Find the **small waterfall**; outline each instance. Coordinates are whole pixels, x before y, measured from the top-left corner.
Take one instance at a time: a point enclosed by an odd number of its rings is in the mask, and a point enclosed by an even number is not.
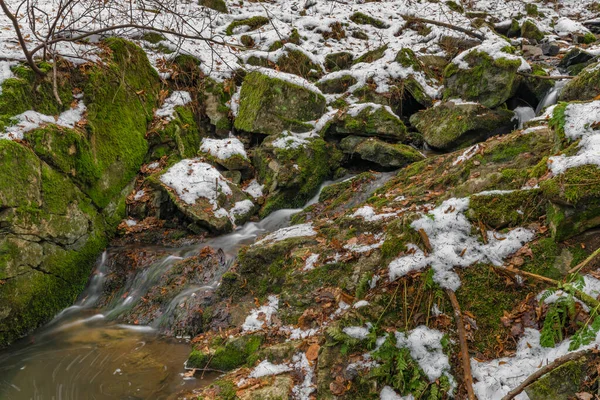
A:
[[[555,85],[548,91],[544,97],[540,102],[537,107],[535,111],[535,115],[539,115],[546,107],[556,104],[559,96],[562,91],[568,80],[564,79],[565,80],[556,81]]]
[[[528,121],[532,119],[536,116],[536,112],[535,111],[532,107],[524,106],[519,106],[513,110],[515,113],[518,120],[518,129],[522,129],[524,124]]]

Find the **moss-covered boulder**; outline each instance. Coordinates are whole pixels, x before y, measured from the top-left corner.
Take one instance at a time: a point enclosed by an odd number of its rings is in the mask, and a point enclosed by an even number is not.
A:
[[[167,170],[152,177],[151,180],[157,185],[180,212],[193,222],[188,228],[196,231],[225,232],[232,230],[235,224],[244,222],[253,212],[255,208],[253,202],[235,185],[223,177],[219,171],[211,165],[196,159],[184,159],[174,165]]]
[[[289,47],[282,50],[280,55],[276,61],[272,61],[271,58],[255,56],[249,57],[246,62],[248,65],[259,66],[275,69],[279,71],[296,75],[309,80],[315,80],[320,78],[323,74],[321,66],[313,61],[311,57],[297,46],[295,47]]]
[[[378,48],[368,51],[357,58],[353,61],[353,65],[361,63],[372,63],[380,59],[384,56],[387,49],[388,49],[388,45],[385,45]]]
[[[40,160],[33,151],[22,145],[8,140],[0,140],[0,283],[0,339],[0,347],[26,334],[50,319],[59,311],[73,302],[86,284],[94,259],[106,244],[106,228],[104,220],[90,201],[69,179]]]
[[[471,103],[446,102],[439,105],[412,115],[410,119],[411,124],[422,134],[426,142],[433,148],[444,150],[454,149],[482,141],[491,136],[511,132],[515,127],[514,112],[502,109],[491,110],[479,104]]]
[[[538,102],[542,101],[545,96],[548,92],[554,85],[554,81],[549,79],[543,79],[527,76],[522,78],[521,85],[526,88],[527,91],[531,93],[536,101]],[[549,76],[549,74],[540,66],[536,64],[532,64],[532,75],[539,76]]]
[[[327,71],[332,72],[349,69],[352,65],[354,57],[352,53],[346,52],[339,52],[326,55],[324,64]]]
[[[348,89],[350,87],[357,83],[357,79],[351,75],[342,75],[342,76],[330,79],[321,80],[315,84],[323,93],[330,94],[338,94],[345,93]]]
[[[234,80],[226,80],[222,82],[217,82],[207,77],[204,81],[204,87],[202,92],[203,96],[203,103],[205,114],[209,119],[211,124],[215,126],[217,134],[225,134],[231,130],[233,123],[230,117],[230,109],[227,104],[237,89]]]
[[[254,334],[228,338],[222,344],[217,340],[210,346],[208,351],[200,350],[194,350],[190,355],[186,365],[189,368],[195,368],[202,369],[206,368],[224,371],[228,371],[246,364],[248,359],[255,354],[260,347],[265,338],[264,334]]]
[[[87,117],[90,143],[94,145],[94,163],[100,177],[81,187],[83,191],[90,196],[96,205],[102,208],[107,206],[135,176],[145,158],[148,148],[148,143],[145,137],[148,125],[154,118],[153,110],[157,105],[159,82],[158,74],[150,64],[144,51],[131,43],[119,38],[111,38],[104,41],[109,51],[106,62],[102,65],[95,65],[86,73],[86,83],[84,87],[84,101],[88,110]]]
[[[399,168],[411,163],[422,160],[424,156],[420,154],[417,150],[409,146],[402,144],[393,144],[385,142],[376,138],[368,138],[356,136],[348,136],[341,141],[340,146],[343,152],[351,156],[357,156],[362,160],[372,162],[384,168]]]
[[[128,186],[136,175],[148,152],[147,127],[153,119],[158,96],[159,78],[142,49],[122,39],[110,37],[104,43],[103,63],[94,64],[85,69],[70,71],[71,77],[84,92],[83,100],[87,108],[85,131],[78,123],[74,130],[48,125],[27,132],[24,136],[27,146],[7,140],[0,140],[0,280],[0,327],[0,346],[20,337],[46,322],[62,309],[72,304],[85,285],[94,261],[125,214],[125,198],[130,190]],[[54,98],[51,77],[37,77],[25,67],[15,69],[16,76],[2,95],[0,106],[11,104],[11,108],[0,111],[5,116],[26,107],[51,115],[57,115],[63,109]],[[59,72],[59,91],[63,104],[70,104],[73,100],[68,74]],[[29,84],[36,88],[19,101],[17,87],[24,91]]]
[[[544,38],[544,34],[537,26],[532,20],[528,19],[521,25],[521,37],[532,40],[540,41]]]
[[[63,105],[57,102],[53,93],[53,77],[49,72],[53,70],[50,64],[42,63],[39,68],[48,75],[40,76],[27,66],[19,65],[12,68],[14,76],[3,81],[0,96],[0,129],[2,130],[7,126],[11,125],[11,118],[32,109],[46,115],[57,115],[69,108],[73,100],[72,93],[73,86],[68,72],[60,62],[57,69],[57,91]]]
[[[337,117],[333,125],[333,133],[340,135],[345,135],[370,136],[400,141],[405,141],[407,132],[406,127],[402,121],[387,107],[371,103],[363,103],[354,105]]]
[[[340,164],[342,155],[333,145],[326,143],[321,137],[312,137],[304,138],[297,135],[286,136],[280,135],[269,137],[255,150],[253,159],[258,175],[259,181],[266,186],[267,198],[260,215],[266,215],[278,209],[299,207],[316,194],[322,182],[331,177]]]
[[[198,4],[205,7],[212,9],[221,13],[228,13],[228,9],[225,1],[223,0],[198,0]]]
[[[568,362],[551,371],[525,388],[525,391],[530,400],[567,400],[575,397],[580,387],[582,382],[585,378],[585,358]]]
[[[325,110],[326,100],[321,94],[303,86],[257,72],[252,72],[245,77],[240,94],[239,111],[234,123],[235,128],[244,131],[271,135],[280,133],[286,130],[299,131],[306,131],[310,129],[304,122],[315,120],[322,116]]]
[[[555,240],[564,240],[590,229],[600,225],[600,189],[597,183],[600,181],[600,168],[594,165],[586,165],[567,169],[565,172],[541,183],[540,186],[544,194],[550,201],[547,212],[548,224]]]
[[[475,221],[485,221],[486,224],[496,229],[521,226],[529,222],[535,221],[545,213],[545,208],[546,202],[541,194],[539,189],[528,190],[502,191],[477,194],[470,197],[470,208],[468,212],[468,217]]]
[[[175,106],[173,117],[170,121],[158,121],[158,125],[152,127],[147,134],[147,139],[149,143],[149,151],[146,157],[146,161],[153,161],[158,160],[165,156],[177,158],[190,158],[196,156],[200,145],[201,139],[207,135],[203,128],[198,124],[195,110],[189,105],[184,106]]]
[[[502,104],[515,93],[519,82],[517,72],[522,62],[518,59],[502,58],[493,59],[488,53],[472,50],[463,57],[460,67],[456,62],[449,64],[444,71],[445,99],[458,98],[465,100],[478,102],[487,107],[493,108]]]
[[[269,23],[269,18],[262,16],[256,16],[248,18],[233,21],[229,24],[225,30],[226,35],[232,35],[236,33],[237,28],[242,27],[246,27],[247,30],[252,31],[256,30]]]
[[[577,100],[580,101],[591,100],[600,95],[600,63],[596,63],[591,65],[590,65],[584,69],[573,79],[567,82],[559,97],[560,101],[573,101]]]

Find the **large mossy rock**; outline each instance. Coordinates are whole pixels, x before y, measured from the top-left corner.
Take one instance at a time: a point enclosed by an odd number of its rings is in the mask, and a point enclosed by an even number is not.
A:
[[[560,101],[573,101],[577,100],[580,101],[591,100],[597,97],[600,93],[600,63],[595,63],[585,68],[573,79],[569,81],[565,86],[559,97]]]
[[[422,135],[429,146],[442,150],[450,150],[476,143],[495,135],[507,133],[516,127],[513,112],[502,109],[491,110],[479,104],[473,103],[462,103],[446,102],[439,105],[412,115],[410,119],[411,123]]]
[[[464,69],[453,63],[449,64],[444,73],[444,84],[446,88],[444,95],[444,99],[457,98],[465,100],[478,102],[487,107],[492,108],[497,107],[513,96],[517,88],[519,81],[517,73],[522,61],[505,58],[494,59],[486,53],[473,50],[464,56],[463,60],[469,67]]]
[[[68,129],[49,125],[27,132],[24,136],[27,146],[7,140],[0,140],[0,261],[0,347],[26,334],[49,320],[60,310],[73,303],[84,287],[94,261],[125,214],[125,197],[148,151],[148,143],[145,137],[148,124],[153,118],[153,110],[157,105],[159,78],[142,49],[122,39],[112,38],[105,41],[103,62],[84,70],[70,71],[84,92],[84,102],[87,107],[86,128]],[[22,89],[33,82],[26,67],[17,67],[19,77],[8,83],[9,90],[4,91],[0,99],[0,107],[13,101],[13,108],[0,111],[5,116],[27,107],[54,116],[62,110],[59,106],[49,107],[49,99],[54,99],[51,82],[41,77],[34,95],[28,94],[30,99],[18,104],[16,84]],[[58,86],[64,105],[72,102],[71,84],[66,80]],[[68,74],[59,74],[64,80]]]
[[[582,382],[585,378],[585,358],[568,362],[551,371],[525,388],[525,391],[530,400],[566,400],[574,398],[580,387]]]
[[[357,155],[361,160],[372,162],[384,168],[399,168],[411,163],[422,160],[424,156],[420,154],[417,150],[409,146],[402,144],[391,144],[375,138],[367,138],[355,136],[348,136],[341,141],[340,146],[344,153],[352,156]]]
[[[162,191],[181,213],[191,220],[193,224],[187,227],[194,231],[207,230],[211,232],[221,233],[231,231],[236,223],[242,223],[254,212],[254,204],[249,200],[247,195],[231,182],[223,177],[219,171],[211,165],[196,159],[183,159],[165,171],[156,176],[151,177],[151,181]]]
[[[552,234],[555,240],[564,240],[590,229],[600,226],[600,188],[597,184],[600,180],[600,168],[594,165],[586,165],[567,169],[565,172],[541,183],[540,186],[544,194],[550,201],[547,212],[548,223]]]
[[[321,66],[313,61],[311,57],[297,47],[295,48],[285,48],[282,52],[278,59],[274,62],[267,57],[252,56],[248,58],[246,63],[250,65],[275,69],[279,71],[296,75],[311,80],[319,79],[323,73]]]
[[[47,321],[63,308],[73,303],[87,281],[93,262],[106,243],[105,226],[104,220],[90,201],[68,178],[54,170],[41,160],[30,149],[11,141],[0,139],[0,283],[0,347],[20,337]]]
[[[334,125],[333,133],[340,135],[348,135],[369,136],[383,138],[398,141],[405,141],[407,132],[406,127],[402,121],[387,107],[371,103],[353,105],[341,115],[337,116]]]
[[[84,101],[88,110],[87,116],[90,142],[94,144],[94,163],[100,175],[99,179],[88,182],[81,188],[101,208],[106,207],[135,176],[143,162],[148,150],[148,144],[145,138],[147,127],[154,117],[153,110],[157,105],[158,92],[160,80],[156,71],[150,64],[144,51],[131,43],[119,38],[111,38],[104,41],[110,51],[110,57],[104,65],[96,65],[86,74],[87,82],[84,88]]]
[[[286,136],[280,135],[267,138],[255,151],[253,161],[258,174],[259,181],[265,185],[268,196],[260,215],[267,215],[273,211],[284,208],[298,208],[317,193],[320,186],[327,178],[331,177],[340,165],[342,154],[333,145],[329,144],[319,137],[313,137],[298,140],[295,136]]]
[[[252,72],[245,77],[240,94],[240,101],[238,114],[234,124],[235,128],[243,131],[271,135],[280,133],[286,130],[305,131],[309,129],[305,122],[315,120],[323,115],[326,105],[326,100],[322,95],[302,86],[257,72]]]

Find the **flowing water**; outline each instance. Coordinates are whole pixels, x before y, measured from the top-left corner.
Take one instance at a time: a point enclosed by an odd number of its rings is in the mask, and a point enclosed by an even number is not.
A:
[[[183,258],[198,254],[199,249],[208,246],[222,249],[226,259],[221,270],[216,273],[214,282],[204,287],[189,287],[174,297],[164,314],[168,314],[187,298],[203,291],[211,291],[217,288],[219,279],[235,258],[241,246],[253,243],[257,237],[289,225],[290,217],[303,209],[287,209],[274,212],[261,221],[248,223],[231,233],[210,239],[199,245],[164,250],[165,256],[134,276],[120,291],[128,296],[116,296],[116,301],[103,309],[98,309],[96,304],[101,298],[110,251],[104,253],[99,260],[87,288],[75,305],[64,310],[43,328],[0,354],[0,399],[68,400],[90,399],[166,399],[176,392],[205,384],[214,379],[214,375],[206,375],[204,382],[185,377],[184,363],[190,351],[190,344],[184,340],[167,339],[158,334],[159,325],[169,318],[161,318],[152,326],[122,325],[112,322],[114,318],[140,299],[149,287],[158,283],[162,272]],[[386,181],[393,173],[381,173],[365,192],[366,196]],[[317,203],[319,193],[304,206]],[[321,188],[335,182],[325,182]]]

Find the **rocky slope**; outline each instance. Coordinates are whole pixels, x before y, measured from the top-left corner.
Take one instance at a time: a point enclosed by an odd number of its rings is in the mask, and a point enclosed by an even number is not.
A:
[[[192,15],[212,15],[215,30],[238,50],[194,40],[173,47],[174,37],[143,32],[117,32],[136,42],[111,37],[92,45],[97,59],[81,63],[67,54],[58,67],[60,105],[53,96],[51,77],[38,77],[25,65],[11,65],[0,98],[0,347],[34,330],[76,299],[88,277],[94,260],[117,232],[115,253],[99,304],[117,310],[109,317],[125,323],[156,326],[167,336],[190,336],[194,347],[186,367],[199,374],[208,369],[225,373],[214,385],[178,395],[182,398],[265,399],[467,398],[470,387],[464,362],[471,366],[475,395],[481,399],[499,399],[544,363],[599,342],[597,260],[592,260],[576,271],[571,270],[600,245],[596,229],[600,223],[599,166],[600,76],[594,4],[563,1],[559,5],[514,1],[500,11],[483,0],[472,4],[379,2],[332,4],[325,2],[234,3],[201,1]],[[302,207],[331,178],[339,181],[320,192],[319,201],[293,216],[291,225],[242,248],[232,263],[210,239],[280,210]],[[568,384],[556,388],[550,375],[526,389],[530,399],[561,398],[598,388],[588,370],[596,361],[592,354],[567,366]],[[126,245],[197,246],[207,240],[206,248],[163,266],[163,250]],[[154,278],[133,303],[117,307],[144,270]],[[459,332],[465,330],[468,360],[462,360]],[[453,25],[450,29],[415,18],[422,16]],[[454,294],[464,317],[455,316]],[[217,55],[221,61],[213,65],[206,54]],[[546,79],[559,73],[574,79]]]

